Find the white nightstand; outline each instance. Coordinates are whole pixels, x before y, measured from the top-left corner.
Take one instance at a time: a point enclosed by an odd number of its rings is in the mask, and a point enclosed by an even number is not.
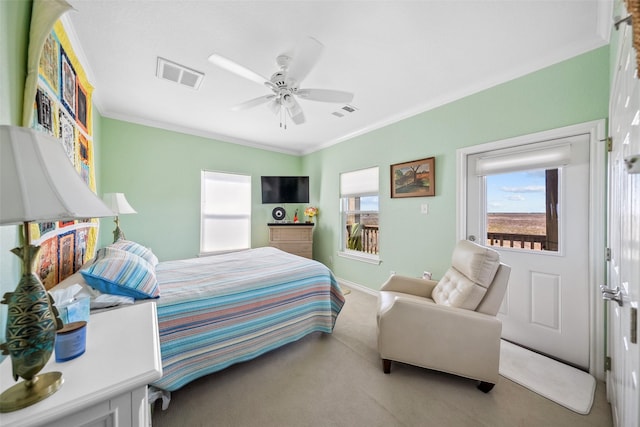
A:
[[[0,415],[0,426],[36,426],[45,425],[49,427],[94,426],[145,427],[150,424],[149,406],[147,402],[147,385],[162,376],[162,370],[156,309],[155,301],[92,314],[88,323],[86,353],[77,358],[63,363],[56,363],[54,354],[41,372],[60,371],[63,375],[64,382],[60,390],[46,399],[24,409]],[[0,388],[2,392],[16,383],[11,375],[11,364],[8,356],[0,365]]]

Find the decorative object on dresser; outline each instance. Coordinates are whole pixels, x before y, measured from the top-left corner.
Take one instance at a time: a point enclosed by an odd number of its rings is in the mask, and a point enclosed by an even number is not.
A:
[[[300,256],[313,259],[313,255],[312,251],[313,245],[313,223],[269,223],[269,246],[275,247],[283,251]]]
[[[10,354],[14,381],[20,377],[25,380],[4,391],[0,397],[0,412],[8,412],[29,406],[56,392],[63,382],[61,373],[53,372],[37,375],[47,362],[53,352],[56,332],[62,325],[49,295],[33,268],[40,248],[30,244],[30,223],[57,220],[73,220],[109,216],[114,214],[88,187],[72,165],[60,142],[51,136],[26,128],[5,125],[0,127],[0,225],[22,225],[21,247],[11,251],[22,259],[22,275],[15,292],[5,293],[3,303],[9,304],[6,328],[6,342],[1,345],[3,354]]]
[[[313,221],[313,217],[317,215],[318,213],[318,208],[310,206],[306,208],[304,212],[304,215],[308,217],[307,223],[311,223]]]
[[[282,207],[277,207],[273,209],[272,214],[274,220],[279,221],[284,221],[286,216],[286,210]]]
[[[119,214],[133,214],[137,213],[134,209],[128,202],[124,194],[122,193],[105,193],[103,196],[103,200],[108,207],[115,213],[115,218],[114,220],[116,227],[113,232],[114,238],[114,243],[120,239],[126,239],[124,232],[121,229],[119,225]]]

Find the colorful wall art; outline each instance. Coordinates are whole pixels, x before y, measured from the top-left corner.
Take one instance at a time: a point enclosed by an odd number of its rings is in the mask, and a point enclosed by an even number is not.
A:
[[[93,153],[92,118],[92,87],[75,53],[62,21],[58,19],[45,41],[39,62],[37,88],[33,106],[34,112],[31,127],[58,138],[79,174],[92,190],[96,192],[95,174]],[[47,290],[79,269],[95,253],[98,221],[94,220],[40,223],[33,226],[31,231],[34,243],[41,246],[37,270]]]

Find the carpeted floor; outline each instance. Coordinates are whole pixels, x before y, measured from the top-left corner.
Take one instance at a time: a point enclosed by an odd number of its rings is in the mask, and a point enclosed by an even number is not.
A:
[[[154,427],[239,426],[461,426],[487,427],[570,426],[612,427],[610,406],[605,399],[605,383],[598,382],[593,404],[589,415],[580,415],[537,394],[503,377],[488,395],[476,390],[474,381],[398,363],[393,364],[391,375],[383,375],[376,349],[376,297],[353,288],[339,317],[333,334],[314,334],[248,362],[234,366],[195,381],[173,393],[169,409],[162,411],[158,403],[154,409],[153,422]]]

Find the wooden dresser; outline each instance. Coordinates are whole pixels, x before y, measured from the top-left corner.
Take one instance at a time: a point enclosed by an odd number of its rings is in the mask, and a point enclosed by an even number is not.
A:
[[[313,223],[269,223],[269,245],[290,253],[311,259],[313,258]]]

